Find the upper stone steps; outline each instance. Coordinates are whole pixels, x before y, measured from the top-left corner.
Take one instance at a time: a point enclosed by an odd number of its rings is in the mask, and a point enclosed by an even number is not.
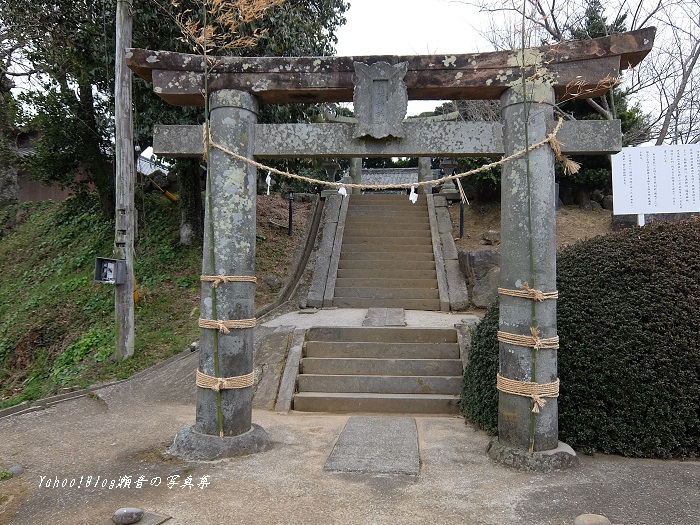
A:
[[[422,299],[400,298],[370,298],[336,297],[333,301],[333,305],[340,308],[366,308],[370,303],[371,307],[390,308],[401,308],[409,310],[440,311],[440,299]]]
[[[343,287],[342,282],[336,289],[335,297],[340,301],[347,299],[386,300],[414,300],[439,300],[439,292],[436,288],[424,287],[420,288],[412,287],[411,288],[405,287],[401,288],[395,287],[375,287],[367,286],[361,287],[353,286]]]
[[[436,278],[436,272],[434,268],[430,268],[422,270],[418,269],[411,269],[407,270],[387,268],[375,268],[368,272],[366,268],[354,269],[339,267],[337,275],[338,279],[361,279],[366,278],[368,274],[375,278],[389,278],[406,280],[411,279],[429,279],[433,282]]]
[[[357,234],[343,238],[343,248],[353,246],[364,246],[368,247],[385,246],[410,246],[422,252],[428,251],[423,248],[432,248],[429,237],[425,236],[410,236],[406,235],[394,236],[361,236]]]
[[[373,242],[355,243],[347,243],[343,242],[340,258],[342,259],[344,255],[356,252],[365,252],[380,253],[384,252],[401,253],[405,252],[412,253],[423,253],[433,255],[433,249],[431,244],[385,244]]]
[[[352,258],[346,258],[339,261],[339,277],[341,270],[362,270],[368,267],[366,260],[372,260],[372,271],[390,271],[394,270],[398,271],[431,271],[435,272],[435,263],[431,254],[413,254],[412,258],[404,257],[399,261],[390,253],[377,254],[356,252]]]

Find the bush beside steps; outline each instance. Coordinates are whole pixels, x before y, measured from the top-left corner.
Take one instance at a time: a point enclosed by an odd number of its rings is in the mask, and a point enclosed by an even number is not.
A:
[[[560,346],[558,353],[559,376],[561,381],[559,403],[559,434],[561,440],[584,453],[599,451],[635,457],[678,458],[696,458],[700,456],[700,220],[695,219],[678,223],[648,225],[586,240],[561,250],[557,257],[559,301],[557,317]],[[498,366],[498,306],[497,302],[487,312],[473,333],[469,364],[465,370],[461,404],[463,415],[478,427],[496,434],[498,394],[494,384]]]

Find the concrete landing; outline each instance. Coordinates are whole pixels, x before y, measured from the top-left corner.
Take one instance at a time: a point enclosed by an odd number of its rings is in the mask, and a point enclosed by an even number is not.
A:
[[[401,474],[417,476],[420,470],[418,436],[415,418],[360,417],[350,417],[336,443],[323,469],[333,471],[367,473]]]

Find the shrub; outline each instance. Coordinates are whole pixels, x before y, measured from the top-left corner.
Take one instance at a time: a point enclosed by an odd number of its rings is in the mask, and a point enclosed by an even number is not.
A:
[[[700,220],[671,224],[658,224],[586,240],[562,250],[557,257],[559,295],[557,320],[561,347],[558,354],[560,379],[559,416],[560,439],[584,452],[600,451],[638,457],[695,457],[700,455]],[[492,431],[497,420],[497,397],[495,387],[498,353],[498,344],[495,337],[498,320],[495,304],[475,331],[463,389],[462,408],[464,415],[482,429]]]

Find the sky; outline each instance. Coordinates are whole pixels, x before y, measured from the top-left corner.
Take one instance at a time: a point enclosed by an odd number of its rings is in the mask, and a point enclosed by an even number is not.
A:
[[[348,22],[337,31],[338,41],[335,52],[339,56],[382,55],[464,54],[490,50],[477,34],[473,26],[481,17],[476,8],[457,1],[447,0],[348,0],[351,8],[344,14]],[[437,101],[409,102],[408,116],[432,110],[441,103]]]

